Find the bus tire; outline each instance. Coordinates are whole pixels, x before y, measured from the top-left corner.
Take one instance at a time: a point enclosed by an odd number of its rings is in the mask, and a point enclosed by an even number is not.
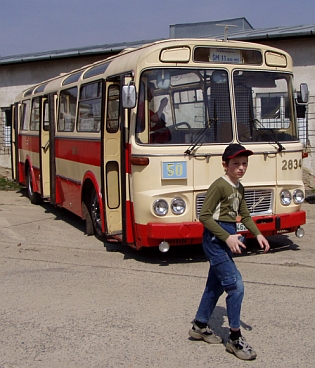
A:
[[[86,225],[86,229],[85,231],[87,236],[92,235],[94,235],[94,228],[90,212],[87,207],[86,203],[83,200],[82,205],[82,209],[83,217],[85,220]]]
[[[95,234],[99,237],[103,239],[104,235],[102,231],[102,220],[100,210],[99,198],[96,192],[94,186],[91,193],[90,206],[90,214],[92,221]]]
[[[26,180],[27,190],[28,196],[32,204],[40,204],[42,201],[40,194],[36,192],[35,191],[34,193],[32,176],[30,168],[29,167],[27,171]]]

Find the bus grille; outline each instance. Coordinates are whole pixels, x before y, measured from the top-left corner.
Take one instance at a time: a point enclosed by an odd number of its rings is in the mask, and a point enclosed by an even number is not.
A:
[[[263,215],[272,214],[272,190],[263,190],[257,189],[253,190],[245,190],[245,199],[251,216]],[[196,213],[198,220],[200,213],[205,197],[206,193],[199,193],[196,198]]]

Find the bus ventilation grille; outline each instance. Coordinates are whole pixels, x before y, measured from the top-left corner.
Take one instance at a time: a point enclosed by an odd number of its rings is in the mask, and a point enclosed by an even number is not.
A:
[[[250,189],[245,191],[245,199],[251,216],[268,215],[272,214],[273,192],[272,190],[266,190],[256,189],[254,190]],[[196,216],[198,220],[199,218],[201,208],[205,198],[206,193],[199,193],[196,198]]]
[[[166,239],[167,242],[171,245],[186,245],[187,243],[187,239]]]

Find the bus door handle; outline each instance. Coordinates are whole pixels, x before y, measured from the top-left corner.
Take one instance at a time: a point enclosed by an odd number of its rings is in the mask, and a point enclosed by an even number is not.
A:
[[[48,140],[45,145],[45,146],[42,147],[42,148],[44,151],[45,152],[48,150],[49,146],[49,140]]]

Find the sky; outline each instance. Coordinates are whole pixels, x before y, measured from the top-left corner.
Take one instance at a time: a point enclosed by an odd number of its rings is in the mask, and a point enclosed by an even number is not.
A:
[[[285,26],[294,26],[315,24],[315,0],[164,0],[0,0],[0,57],[29,53],[34,53],[115,43],[169,38],[169,26],[175,24],[205,22],[245,17],[254,29]]]

